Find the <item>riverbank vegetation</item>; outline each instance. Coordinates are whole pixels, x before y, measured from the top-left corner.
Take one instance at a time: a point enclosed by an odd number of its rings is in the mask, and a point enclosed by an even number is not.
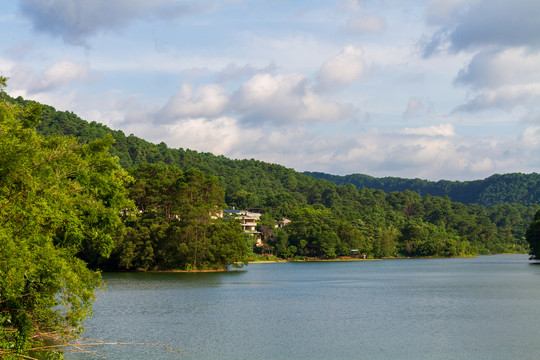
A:
[[[107,151],[113,140],[110,136],[83,144],[71,137],[45,137],[37,134],[35,128],[40,116],[40,106],[34,103],[22,109],[0,99],[0,355],[2,359],[23,358],[29,350],[52,339],[64,339],[80,330],[83,319],[89,315],[96,287],[100,286],[100,274],[90,269],[78,255],[85,253],[107,258],[115,245],[115,240],[122,235],[123,224],[118,214],[123,209],[133,208],[124,185],[131,180],[129,175]],[[0,94],[7,80],[0,77]],[[33,356],[38,356],[41,351],[36,351]]]
[[[379,189],[359,188],[351,184],[341,186],[322,179],[317,179],[279,165],[252,160],[233,160],[191,150],[170,149],[163,143],[157,145],[96,123],[88,123],[69,112],[60,112],[49,106],[10,97],[3,91],[6,79],[1,77],[0,92],[0,355],[5,358],[26,354],[30,348],[46,340],[48,335],[67,336],[80,331],[82,320],[89,314],[95,287],[100,285],[99,270],[117,271],[210,270],[223,269],[232,264],[247,263],[249,257],[262,256],[269,260],[290,259],[332,259],[355,256],[369,259],[389,257],[465,256],[528,251],[527,231],[540,205],[502,202],[492,206],[454,202],[447,196],[420,195],[410,190],[386,193]],[[258,246],[252,235],[243,232],[238,220],[222,216],[222,209],[232,208],[256,210],[262,214],[257,229],[262,241]],[[285,227],[276,227],[277,220],[291,220]]]

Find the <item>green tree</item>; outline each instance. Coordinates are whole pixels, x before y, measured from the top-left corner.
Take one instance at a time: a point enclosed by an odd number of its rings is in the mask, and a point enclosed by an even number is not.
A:
[[[136,205],[140,215],[126,217],[127,234],[119,241],[109,264],[113,268],[146,270],[150,268],[169,269],[196,269],[223,268],[232,263],[239,262],[246,263],[247,246],[240,224],[236,222],[226,222],[218,216],[224,205],[224,195],[216,177],[211,176],[198,169],[191,169],[184,172],[174,166],[155,164],[143,164],[131,171],[136,181],[130,186],[130,194]]]
[[[64,137],[45,137],[36,135],[35,127],[41,108],[35,104],[22,108],[4,101],[3,90],[7,79],[0,77],[0,196],[0,358],[9,358],[18,355],[25,356],[31,348],[54,336],[57,341],[78,333],[82,328],[82,321],[90,313],[96,287],[100,285],[99,273],[89,270],[84,262],[76,256],[82,254],[108,256],[114,245],[114,238],[122,232],[121,212],[132,205],[125,196],[124,184],[131,179],[119,166],[108,150],[113,141],[111,137],[80,145],[76,139]]]

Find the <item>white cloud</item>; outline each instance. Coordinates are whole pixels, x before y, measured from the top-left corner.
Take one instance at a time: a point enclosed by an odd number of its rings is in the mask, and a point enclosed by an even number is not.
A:
[[[70,85],[84,81],[88,83],[100,77],[100,74],[91,70],[89,65],[85,64],[68,61],[60,61],[51,65],[40,73],[36,73],[33,68],[28,66],[23,63],[17,63],[5,60],[0,58],[0,73],[9,78],[8,85],[9,92],[15,96],[21,96],[34,99],[54,99],[56,95],[59,99],[68,96],[72,101],[75,91]],[[72,95],[65,95],[68,93]]]
[[[442,124],[438,126],[433,125],[428,127],[412,128],[406,128],[403,130],[403,134],[412,135],[435,136],[455,136],[454,128],[452,124]]]
[[[2,75],[3,76],[10,76],[9,74],[16,65],[17,64],[13,61],[0,57],[0,72]]]
[[[323,90],[333,90],[340,89],[357,81],[363,73],[364,69],[363,52],[361,48],[350,45],[344,48],[343,51],[336,56],[328,60],[322,65],[318,75],[319,88]]]
[[[47,68],[43,73],[32,85],[28,90],[31,93],[45,92],[58,87],[64,85],[77,81],[81,81],[87,79],[91,73],[89,65],[66,61],[62,61],[54,64]]]
[[[343,137],[339,140],[342,147],[337,150],[335,144],[327,140],[327,147],[320,149],[310,157],[305,154],[305,162],[298,161],[294,167],[314,171],[322,171],[337,174],[348,174],[353,172],[366,173],[376,176],[418,177],[432,180],[447,179],[474,179],[483,178],[496,173],[519,171],[531,172],[538,168],[540,162],[534,154],[540,150],[538,142],[540,127],[528,129],[521,137],[509,140],[494,138],[479,139],[454,135],[452,126],[445,125],[438,127],[392,132],[381,132],[373,129],[352,137]],[[355,163],[356,170],[351,170],[350,163]],[[318,137],[313,137],[314,142],[320,141]]]
[[[158,121],[167,122],[173,121],[175,118],[194,117],[194,118],[220,115],[225,109],[229,102],[229,98],[224,88],[214,84],[202,85],[196,91],[191,84],[183,84],[179,92],[172,96],[171,98],[158,114]]]
[[[522,143],[523,147],[527,148],[531,150],[538,150],[540,147],[540,126],[532,126],[527,128],[526,128],[520,138],[520,142]]]
[[[476,95],[466,103],[455,108],[455,111],[461,111],[472,112],[496,108],[509,111],[520,105],[536,106],[540,100],[540,83],[533,83],[535,84],[514,85],[504,86],[491,90],[484,91]]]
[[[303,75],[294,73],[277,75],[263,74],[257,75],[243,84],[234,96],[234,111],[241,113],[244,121],[253,122],[270,122],[279,123],[302,122],[335,122],[352,114],[352,108],[322,97],[311,89],[309,79]]]
[[[164,136],[166,144],[175,144],[179,147],[194,149],[205,152],[210,152],[214,154],[231,154],[246,153],[250,148],[254,148],[258,142],[264,140],[264,135],[261,129],[251,129],[243,128],[239,122],[235,119],[230,117],[220,117],[215,119],[199,118],[190,118],[174,124],[165,126],[167,135]]]
[[[466,68],[460,70],[455,80],[456,84],[469,85],[474,88],[491,88],[511,84],[525,84],[533,82],[540,82],[540,52],[533,52],[525,50],[523,47],[500,50],[496,50],[490,49],[481,51],[475,55]]]

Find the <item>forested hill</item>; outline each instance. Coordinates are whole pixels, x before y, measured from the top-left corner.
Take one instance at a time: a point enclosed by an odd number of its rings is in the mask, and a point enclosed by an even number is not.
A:
[[[147,163],[160,163],[177,166],[181,169],[198,168],[207,173],[217,176],[225,191],[227,204],[243,208],[264,207],[273,206],[268,200],[269,195],[280,194],[273,201],[301,203],[325,203],[322,194],[328,187],[312,179],[324,180],[340,185],[354,184],[357,188],[379,189],[387,193],[409,190],[421,195],[448,196],[452,201],[468,204],[478,204],[488,207],[500,204],[519,204],[527,206],[540,204],[540,173],[526,174],[517,173],[492,176],[483,180],[468,181],[464,182],[442,180],[437,182],[419,179],[409,179],[394,177],[377,178],[361,174],[342,176],[333,175],[317,172],[308,172],[300,173],[280,165],[267,163],[255,160],[234,160],[208,153],[201,153],[193,150],[168,148],[164,142],[157,145],[132,135],[127,136],[121,131],[112,130],[104,125],[83,120],[73,113],[57,111],[51,106],[43,105],[43,114],[38,130],[42,135],[72,135],[87,141],[103,138],[106,134],[110,134],[116,139],[111,152],[120,159],[120,165],[128,169]],[[24,106],[30,102],[20,97],[10,100]],[[298,194],[300,188],[307,189],[312,188],[308,193]],[[322,191],[316,191],[317,186]]]
[[[506,203],[516,203],[528,206],[535,204],[540,204],[540,174],[536,173],[527,174],[519,173],[513,173],[501,175],[493,175],[485,179],[466,182],[441,180],[437,182],[419,179],[410,179],[395,177],[378,178],[362,174],[354,174],[343,176],[334,175],[318,172],[303,172],[316,179],[322,179],[330,181],[338,185],[354,184],[358,188],[364,188],[380,189],[387,193],[406,190],[413,191],[421,195],[429,194],[433,196],[448,196],[453,201],[469,204],[475,203],[486,207]]]
[[[115,131],[95,122],[88,123],[73,113],[56,111],[52,106],[43,105],[38,130],[41,135],[73,135],[81,142],[112,136],[116,140],[110,152],[119,158],[120,165],[129,171],[139,183],[154,173],[158,174],[171,172],[171,166],[185,172],[195,168],[216,178],[224,194],[224,205],[229,208],[254,209],[263,214],[264,220],[260,227],[266,252],[285,258],[309,256],[333,257],[351,254],[349,249],[356,249],[369,257],[406,256],[451,256],[484,253],[526,252],[525,233],[540,205],[525,206],[517,203],[485,207],[474,204],[466,205],[446,198],[427,195],[423,189],[417,189],[422,196],[412,191],[384,192],[372,186],[357,188],[351,184],[340,186],[324,179],[317,179],[280,165],[254,160],[235,160],[187,149],[170,149],[164,142],[156,145],[132,135],[127,136],[121,131]],[[135,239],[120,251],[141,247],[133,254],[141,259],[154,251],[164,253],[159,241],[146,249],[147,240]],[[273,221],[288,217],[292,222],[282,231],[273,231]],[[13,99],[5,96],[6,100],[19,104],[24,108],[31,108],[32,102],[21,98]],[[145,267],[143,259],[140,264],[130,258],[128,267]],[[157,164],[158,168],[147,167],[148,164]],[[139,234],[154,234],[150,230]],[[504,199],[490,202],[500,204]],[[125,260],[122,252],[119,258]]]
[[[297,205],[319,203],[324,203],[322,193],[332,184],[326,181],[316,180],[308,176],[283,166],[250,159],[242,160],[234,160],[221,156],[217,156],[210,153],[203,153],[192,150],[168,148],[166,143],[154,144],[132,135],[126,135],[121,131],[113,130],[104,125],[94,122],[88,122],[82,119],[72,112],[66,111],[57,111],[54,107],[42,104],[42,114],[37,130],[41,135],[69,135],[77,137],[82,141],[90,141],[102,138],[108,134],[112,135],[115,141],[111,150],[112,155],[117,156],[122,167],[126,169],[131,169],[147,163],[173,165],[183,170],[197,168],[208,174],[216,176],[225,192],[225,200],[228,206],[240,208],[276,208],[279,202],[281,209],[290,204]],[[15,99],[7,96],[8,100],[25,107],[33,102],[19,97]]]

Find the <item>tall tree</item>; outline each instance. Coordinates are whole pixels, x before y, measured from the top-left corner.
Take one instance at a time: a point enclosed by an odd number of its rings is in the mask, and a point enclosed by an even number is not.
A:
[[[45,137],[37,135],[34,128],[38,121],[41,106],[32,102],[26,109],[4,102],[2,94],[7,79],[0,79],[0,358],[7,358],[26,354],[29,349],[52,335],[65,338],[82,330],[82,321],[90,312],[96,286],[100,285],[99,273],[90,270],[76,255],[97,255],[107,257],[113,247],[113,238],[123,230],[119,214],[124,209],[130,207],[123,184],[131,179],[108,152],[112,137],[80,145],[76,139],[64,137]]]

